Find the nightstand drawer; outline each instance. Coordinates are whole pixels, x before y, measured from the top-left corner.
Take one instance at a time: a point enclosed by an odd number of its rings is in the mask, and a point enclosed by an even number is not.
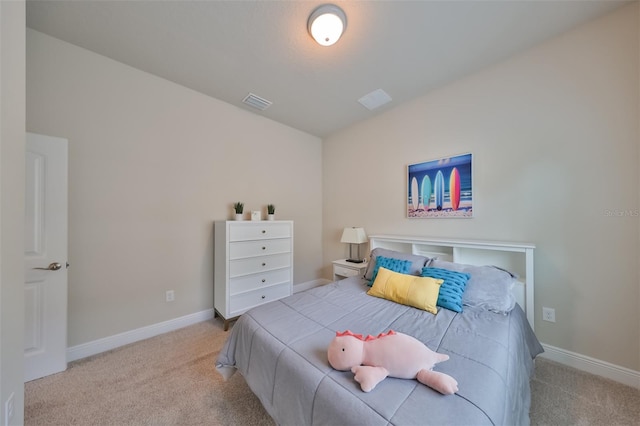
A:
[[[284,284],[262,289],[252,291],[236,295],[230,297],[230,311],[232,316],[240,315],[249,309],[253,307],[289,296],[291,287],[289,283]]]
[[[241,293],[265,287],[288,282],[291,280],[291,272],[290,267],[276,270],[233,278],[229,279],[229,291],[231,296]]]
[[[366,270],[368,266],[368,264],[364,262],[360,263],[349,262],[348,263],[346,259],[342,259],[331,262],[333,263],[333,277],[334,281],[340,280],[345,278],[354,277],[363,277]]]
[[[291,237],[291,226],[285,223],[274,223],[262,222],[254,224],[249,222],[247,223],[237,223],[230,224],[229,231],[229,241],[241,241],[256,240],[278,238],[287,238]]]
[[[253,241],[233,242],[229,244],[229,260],[266,255],[291,252],[291,238],[286,238],[284,239],[278,239],[258,241]]]
[[[289,253],[266,256],[260,256],[251,258],[232,260],[229,261],[229,276],[230,278],[283,268],[287,268],[291,266],[291,254]]]
[[[337,265],[334,265],[334,274],[339,276],[348,277],[361,275],[361,271],[357,269],[351,269]]]

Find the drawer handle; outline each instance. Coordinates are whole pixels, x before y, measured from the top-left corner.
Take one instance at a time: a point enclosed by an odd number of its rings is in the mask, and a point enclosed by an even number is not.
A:
[[[265,234],[266,232],[266,230],[262,230],[262,234]]]
[[[266,266],[266,262],[265,264],[263,261],[262,266]]]
[[[263,279],[261,280],[263,284],[264,283],[266,282],[266,279]]]
[[[266,246],[265,248],[263,245],[262,250],[266,250]]]
[[[261,298],[264,299],[267,297],[264,295],[262,295]]]

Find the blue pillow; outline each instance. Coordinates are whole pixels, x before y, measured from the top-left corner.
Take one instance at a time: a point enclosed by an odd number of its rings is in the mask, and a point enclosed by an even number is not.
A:
[[[467,281],[470,279],[471,275],[467,273],[458,272],[445,269],[430,267],[423,267],[421,277],[429,277],[444,280],[440,288],[438,299],[436,305],[460,313],[462,310],[462,297],[466,287]]]
[[[375,261],[376,263],[373,272],[371,281],[369,282],[369,286],[371,286],[375,280],[378,273],[380,267],[382,267],[392,271],[400,273],[407,274],[411,271],[412,261],[408,260],[403,260],[394,258],[390,258],[381,256],[377,256]]]

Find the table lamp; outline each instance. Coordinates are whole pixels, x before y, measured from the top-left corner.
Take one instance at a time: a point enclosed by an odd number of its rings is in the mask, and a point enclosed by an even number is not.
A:
[[[350,243],[349,259],[345,260],[348,262],[357,263],[362,263],[363,261],[360,257],[360,251],[359,253],[360,244],[367,242],[367,237],[365,232],[363,228],[348,227],[344,229],[341,239],[341,243]],[[352,251],[354,245],[357,245],[357,255],[354,259]]]

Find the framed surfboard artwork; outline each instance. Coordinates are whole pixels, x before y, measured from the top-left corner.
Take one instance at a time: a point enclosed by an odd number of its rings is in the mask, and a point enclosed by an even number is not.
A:
[[[472,153],[458,155],[412,164],[407,167],[407,218],[473,218],[473,208]]]

